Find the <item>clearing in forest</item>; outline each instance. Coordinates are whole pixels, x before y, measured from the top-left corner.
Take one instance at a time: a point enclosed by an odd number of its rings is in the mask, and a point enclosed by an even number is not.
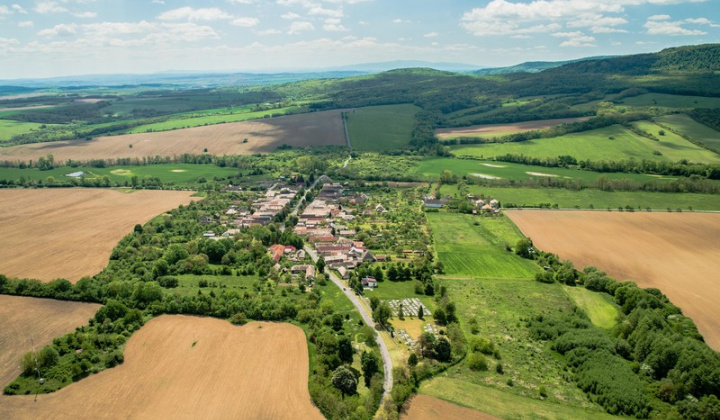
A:
[[[552,127],[559,124],[586,121],[589,117],[552,119],[522,122],[505,124],[489,124],[464,127],[448,128],[436,130],[436,136],[441,140],[447,140],[465,137],[487,138],[498,137],[527,131],[544,129]]]
[[[171,156],[184,154],[245,155],[270,152],[283,145],[289,145],[295,147],[345,145],[343,124],[340,110],[294,115],[251,121],[211,125],[177,130],[101,137],[87,141],[79,140],[38,143],[4,148],[0,149],[0,160],[25,161],[52,154],[57,161],[117,158],[140,158],[150,156]]]
[[[220,419],[233,418],[256,419],[323,419],[321,412],[312,404],[308,390],[309,359],[305,335],[301,329],[290,324],[255,322],[239,327],[218,319],[183,316],[161,316],[150,321],[130,338],[126,344],[124,364],[89,377],[54,393],[39,396],[36,403],[33,396],[0,396],[0,418],[26,419],[49,418],[59,419],[104,418],[111,412],[115,418],[134,419],[174,418],[179,419]]]
[[[126,193],[115,190],[93,189],[15,189],[11,190],[0,190],[0,273],[13,277],[35,278],[45,281],[64,278],[74,282],[85,276],[96,274],[107,265],[112,250],[123,236],[131,232],[135,224],[143,224],[163,212],[191,202],[193,191],[157,191],[145,190]]]
[[[401,418],[404,420],[499,420],[497,417],[457,405],[437,398],[426,395],[417,395],[410,400],[406,407],[406,412]]]
[[[73,331],[77,327],[87,324],[88,320],[92,317],[102,305],[14,296],[0,295],[0,388],[4,388],[21,373],[20,362],[21,357],[27,352],[32,351],[33,347],[38,350],[51,343],[54,338]],[[7,416],[0,416],[4,418],[12,418]]]
[[[720,296],[720,283],[717,279],[720,268],[720,214],[694,213],[622,212],[603,212],[515,210],[506,212],[526,236],[530,237],[539,249],[558,254],[561,259],[570,259],[579,270],[587,266],[595,266],[618,280],[633,280],[641,287],[658,288],[694,322],[710,347],[720,352],[720,307],[716,304]]]

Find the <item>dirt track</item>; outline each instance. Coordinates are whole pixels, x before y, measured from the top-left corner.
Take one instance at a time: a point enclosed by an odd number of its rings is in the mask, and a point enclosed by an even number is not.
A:
[[[21,373],[19,365],[20,358],[34,347],[39,349],[52,342],[54,338],[73,331],[77,327],[87,324],[89,319],[93,317],[101,305],[24,297],[0,295],[0,388],[6,386]]]
[[[16,189],[12,190],[0,190],[0,272],[10,277],[26,277],[49,281],[58,278],[65,278],[74,282],[87,275],[94,275],[106,266],[111,252],[122,237],[131,232],[135,224],[143,224],[162,212],[193,201],[190,191],[153,191],[147,190],[124,193],[113,190],[89,189],[46,189],[38,190]]]
[[[498,418],[478,411],[467,408],[433,397],[425,395],[417,395],[410,400],[409,405],[406,405],[407,410],[401,418],[403,420],[499,420]]]
[[[464,127],[440,129],[435,133],[440,140],[446,140],[461,137],[491,137],[504,135],[526,131],[544,129],[564,123],[568,123],[588,120],[590,117],[581,117],[579,118],[549,119],[508,124],[493,124],[479,125]]]
[[[125,351],[125,363],[118,367],[93,375],[52,394],[41,395],[35,403],[32,396],[0,396],[0,418],[25,419],[263,419],[323,419],[321,413],[312,405],[308,391],[308,355],[305,335],[301,329],[292,325],[254,322],[239,328],[219,319],[180,316],[162,316],[152,320],[129,339]]]
[[[686,213],[606,212],[514,210],[506,212],[526,236],[530,237],[538,248],[558,254],[561,259],[570,259],[578,269],[588,266],[596,266],[618,280],[634,280],[639,286],[659,288],[676,305],[682,309],[684,314],[692,318],[708,344],[720,352],[720,307],[717,303],[720,298],[720,214]]]
[[[161,132],[99,137],[90,141],[80,140],[40,143],[0,148],[0,160],[20,161],[36,160],[40,157],[52,154],[56,160],[63,161],[70,159],[80,160],[113,158],[180,155],[184,153],[201,154],[207,149],[207,153],[215,155],[244,155],[269,152],[284,144],[297,147],[312,146],[345,145],[341,110],[333,110],[243,122],[220,124]],[[243,139],[248,139],[248,143],[243,143]]]

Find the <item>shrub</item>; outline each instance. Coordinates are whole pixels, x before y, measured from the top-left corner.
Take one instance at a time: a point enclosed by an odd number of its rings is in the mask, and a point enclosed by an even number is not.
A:
[[[471,370],[476,371],[488,371],[488,365],[487,361],[485,357],[482,353],[471,353],[468,359],[468,366]]]

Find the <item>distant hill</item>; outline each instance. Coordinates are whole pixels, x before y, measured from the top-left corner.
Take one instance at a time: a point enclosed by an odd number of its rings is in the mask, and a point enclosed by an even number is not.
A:
[[[397,60],[395,61],[368,63],[363,63],[335,68],[329,69],[337,71],[356,71],[370,73],[376,73],[398,69],[411,68],[429,68],[442,71],[463,72],[472,72],[482,66],[464,63],[434,62],[411,60]]]
[[[471,74],[478,75],[493,75],[519,73],[535,73],[552,68],[559,67],[568,64],[577,62],[610,58],[610,56],[598,56],[596,57],[587,57],[574,60],[560,61],[550,62],[552,61],[544,61],[526,62],[511,66],[504,67],[488,68],[473,71]]]

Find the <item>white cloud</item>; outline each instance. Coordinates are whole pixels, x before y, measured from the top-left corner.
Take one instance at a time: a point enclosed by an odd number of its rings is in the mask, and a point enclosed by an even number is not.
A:
[[[57,13],[63,13],[68,12],[68,9],[60,5],[56,2],[52,1],[42,1],[37,3],[33,10],[37,12],[42,14]]]
[[[232,15],[225,12],[218,8],[203,8],[195,9],[187,6],[164,12],[157,17],[161,20],[180,20],[185,19],[191,21],[211,21],[232,19]]]
[[[648,17],[648,20],[655,21],[666,20],[670,19],[670,16],[666,14],[661,14],[663,15],[655,15]]]
[[[259,19],[254,17],[239,17],[231,21],[231,24],[235,26],[244,27],[254,27],[258,25],[259,23]]]
[[[87,11],[89,12],[83,12],[73,13],[73,16],[80,18],[93,18],[97,16],[97,13],[95,12],[91,12]]]
[[[282,31],[275,29],[269,29],[265,30],[259,31],[257,33],[262,36],[273,35],[282,34]]]
[[[26,21],[22,21],[18,22],[18,26],[23,28],[27,28],[35,26],[34,25],[33,21],[28,20]]]
[[[439,36],[439,33],[434,31],[432,32],[430,32],[423,35],[426,38],[434,38]]]
[[[4,5],[0,5],[0,16],[12,14],[12,11],[8,7]]]
[[[647,33],[651,35],[663,35],[682,36],[705,35],[707,32],[701,30],[691,29],[687,29],[682,26],[684,22],[680,21],[647,21],[644,26],[647,30]]]
[[[291,12],[289,12],[282,15],[281,16],[282,19],[289,20],[296,20],[301,18],[302,17],[298,14]]]
[[[714,23],[708,19],[706,18],[687,18],[689,19],[685,19],[685,22],[693,24],[702,25],[706,25],[712,27],[716,27],[714,28],[720,27],[720,25]]]
[[[233,4],[242,4],[246,5],[254,3],[254,0],[227,0],[228,3]]]
[[[152,0],[153,5],[154,4],[158,4],[163,5],[165,4],[165,1],[163,0]]]
[[[562,47],[592,47],[597,46],[593,43],[597,40],[593,36],[589,36],[579,31],[573,32],[563,32],[553,33],[552,36],[566,38],[568,39],[564,41],[559,45]]]
[[[38,32],[39,36],[51,37],[58,36],[68,36],[75,35],[77,32],[78,25],[74,23],[69,24],[60,24],[56,25],[52,28],[45,29]]]
[[[344,14],[342,9],[327,9],[320,6],[316,6],[314,7],[310,7],[308,13],[310,15],[328,16],[330,17],[341,18]]]
[[[304,21],[296,21],[292,22],[287,32],[290,35],[294,35],[309,31],[314,31],[315,29],[314,25],[310,22]]]
[[[21,14],[27,14],[27,12],[23,7],[18,4],[13,4],[11,7],[14,12]]]
[[[344,32],[350,30],[341,24],[341,19],[337,18],[329,18],[325,19],[325,23],[323,26],[323,30],[330,32]]]

